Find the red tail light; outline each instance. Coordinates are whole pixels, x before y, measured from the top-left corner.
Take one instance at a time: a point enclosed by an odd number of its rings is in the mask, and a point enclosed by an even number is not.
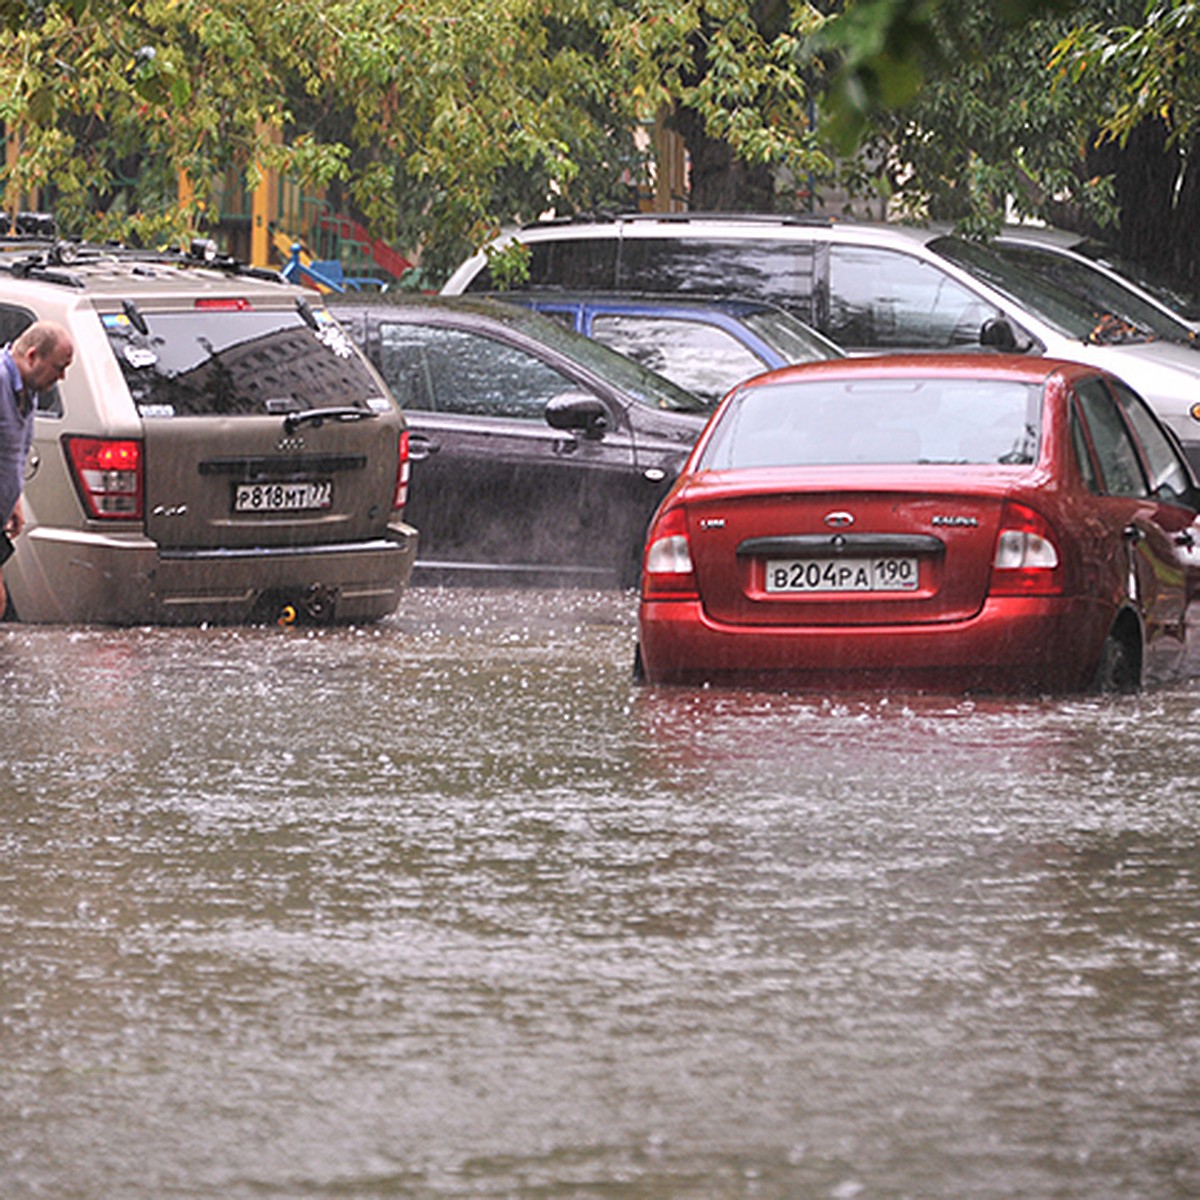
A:
[[[141,441],[83,438],[67,438],[67,450],[76,485],[90,517],[105,520],[140,520],[143,516],[143,454]]]
[[[642,597],[648,599],[695,599],[698,594],[686,525],[685,513],[682,506],[666,509],[654,522],[648,535],[643,562]]]
[[[1023,505],[1007,501],[1002,513],[993,566],[990,590],[993,595],[1049,595],[1062,593],[1064,587],[1062,563],[1053,529],[1039,513]]]
[[[194,307],[199,310],[222,311],[247,311],[252,310],[253,306],[249,300],[240,297],[232,298],[223,298],[203,297],[195,300]]]
[[[399,434],[399,451],[397,471],[392,508],[393,512],[401,512],[406,504],[411,469],[409,453],[409,433],[406,429]]]

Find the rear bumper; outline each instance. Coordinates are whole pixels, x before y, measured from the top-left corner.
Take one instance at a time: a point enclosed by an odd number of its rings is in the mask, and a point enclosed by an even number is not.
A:
[[[967,621],[917,625],[806,627],[728,626],[710,620],[698,601],[642,601],[639,614],[639,643],[647,680],[653,683],[680,683],[753,681],[802,687],[898,687],[942,691],[1041,692],[1082,690],[1090,685],[1113,616],[1107,606],[1089,597],[990,598],[978,614]]]
[[[349,621],[375,621],[393,612],[413,570],[418,532],[406,524],[390,526],[386,537],[370,541],[316,546],[161,551],[156,543],[140,534],[110,534],[36,526],[19,539],[18,552],[5,569],[5,579],[20,619],[33,622],[123,624],[159,624],[234,623],[273,617],[290,606],[298,618]]]

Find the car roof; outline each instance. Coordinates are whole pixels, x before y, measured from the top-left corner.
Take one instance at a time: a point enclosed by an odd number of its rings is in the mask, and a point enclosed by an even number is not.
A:
[[[500,240],[550,239],[585,236],[601,237],[622,236],[661,236],[666,230],[683,238],[693,235],[709,236],[722,230],[743,236],[791,230],[804,231],[805,236],[814,240],[838,240],[847,234],[851,240],[907,241],[916,244],[924,244],[950,232],[950,228],[871,222],[805,214],[735,213],[652,213],[638,212],[599,217],[559,218],[531,222],[507,233]]]
[[[277,271],[250,266],[201,248],[152,250],[47,239],[17,237],[0,237],[0,286],[10,285],[17,292],[32,286],[61,292],[64,297],[82,297],[93,302],[151,298],[160,303],[192,304],[203,295],[253,297],[258,303],[294,304],[304,290],[287,283]]]
[[[1017,354],[999,354],[962,353],[958,354],[911,354],[879,355],[823,360],[780,368],[757,376],[745,383],[743,387],[756,387],[780,382],[827,378],[926,378],[930,376],[1006,380],[1042,385],[1054,374],[1067,380],[1106,374],[1103,370],[1085,364],[1058,359]]]
[[[642,291],[616,292],[561,289],[550,286],[523,289],[512,293],[496,292],[485,294],[502,302],[510,302],[524,305],[530,301],[599,308],[636,308],[668,312],[691,311],[697,312],[714,311],[734,316],[763,312],[786,312],[780,305],[750,297],[708,296],[696,293],[680,296]]]

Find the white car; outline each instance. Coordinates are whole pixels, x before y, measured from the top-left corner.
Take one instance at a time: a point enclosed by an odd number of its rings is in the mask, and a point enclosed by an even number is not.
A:
[[[1121,313],[1107,310],[1014,264],[991,247],[934,230],[894,225],[873,225],[784,215],[636,214],[608,218],[534,223],[500,240],[518,240],[530,249],[528,287],[740,295],[769,300],[791,311],[851,353],[961,350],[972,347],[1014,350],[1087,363],[1121,376],[1150,403],[1182,443],[1194,469],[1200,469],[1200,356],[1189,329],[1180,329],[1177,341]],[[466,261],[447,281],[444,292],[495,291],[485,253]]]

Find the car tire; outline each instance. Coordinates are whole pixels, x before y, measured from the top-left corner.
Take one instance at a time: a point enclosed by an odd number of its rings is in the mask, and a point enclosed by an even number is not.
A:
[[[1128,637],[1115,629],[1109,635],[1103,647],[1094,682],[1094,690],[1106,694],[1133,694],[1140,690],[1140,666],[1139,657]]]

